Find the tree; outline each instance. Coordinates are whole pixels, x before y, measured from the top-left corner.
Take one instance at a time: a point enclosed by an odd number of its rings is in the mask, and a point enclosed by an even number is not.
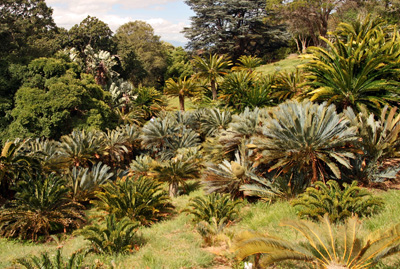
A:
[[[6,57],[10,58],[14,61],[21,62],[26,62],[36,57],[47,56],[59,48],[52,39],[54,39],[57,29],[52,17],[52,9],[47,6],[44,0],[0,0],[0,40],[3,40],[0,44],[0,58]]]
[[[123,74],[136,86],[140,84],[148,86],[155,86],[161,84],[163,81],[165,72],[167,67],[166,55],[166,48],[160,40],[160,37],[154,34],[153,28],[145,22],[141,21],[135,21],[124,24],[118,28],[114,37],[117,44],[118,53],[124,70]]]
[[[273,15],[273,19],[287,24],[289,29],[297,44],[300,52],[304,52],[308,42],[307,38],[311,39],[313,45],[318,46],[322,44],[319,39],[320,36],[325,37],[327,36],[330,16],[345,0],[302,0],[286,1],[278,0],[276,1],[268,1],[269,5],[267,8]],[[302,43],[301,50],[299,43]]]
[[[271,26],[263,22],[264,18],[268,15],[266,9],[266,0],[247,1],[225,0],[218,1],[206,0],[186,0],[185,3],[196,13],[191,19],[191,26],[184,29],[185,37],[189,39],[188,48],[195,50],[205,50],[211,53],[226,54],[230,55],[234,61],[242,55],[262,56],[266,51],[270,51],[286,45],[289,37],[281,26]]]
[[[69,31],[68,33],[70,41],[69,44],[70,47],[75,48],[80,52],[82,56],[85,49],[89,44],[95,51],[103,50],[106,51],[112,51],[115,49],[113,47],[112,32],[108,25],[95,17],[88,16],[79,24],[74,25]]]
[[[190,61],[189,60],[189,55],[187,51],[186,51],[181,47],[176,47],[176,48],[171,45],[171,46],[168,50],[168,65],[165,76],[165,80],[169,79],[170,78],[176,79],[186,77],[190,77],[194,72],[193,67]]]
[[[195,55],[193,64],[197,70],[195,77],[199,78],[203,78],[207,80],[210,84],[213,100],[217,100],[217,79],[222,76],[226,74],[230,65],[233,63],[223,55],[219,56],[215,54],[213,55],[210,54],[209,57],[203,58]]]
[[[24,85],[17,91],[15,99],[15,107],[11,113],[13,121],[8,127],[7,134],[11,137],[45,137],[57,139],[63,135],[69,133],[75,128],[88,128],[105,129],[108,127],[114,127],[114,122],[115,116],[107,104],[111,98],[110,94],[102,90],[102,88],[96,84],[94,78],[90,75],[79,72],[79,68],[76,64],[67,62],[61,59],[49,58],[40,58],[31,62],[28,67],[29,73],[24,82]]]
[[[197,91],[199,87],[193,78],[189,78],[186,77],[182,78],[178,78],[175,82],[175,80],[171,78],[166,81],[166,83],[164,91],[165,94],[173,96],[178,96],[179,100],[180,108],[181,112],[185,110],[184,103],[184,98],[187,97],[192,97],[196,96]]]

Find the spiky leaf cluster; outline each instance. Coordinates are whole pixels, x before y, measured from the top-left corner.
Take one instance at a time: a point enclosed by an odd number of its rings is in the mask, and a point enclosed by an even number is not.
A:
[[[341,222],[355,214],[360,217],[369,216],[379,211],[383,205],[382,199],[373,196],[367,191],[357,186],[357,182],[353,181],[351,185],[343,183],[343,188],[342,190],[337,181],[330,180],[326,184],[322,182],[316,182],[315,186],[307,188],[306,192],[300,195],[296,200],[292,201],[292,205],[299,209],[298,215],[301,217],[306,217],[311,219],[317,221],[323,216],[327,214],[332,223]]]
[[[111,214],[115,214],[116,218],[120,219],[124,217],[128,217],[132,220],[137,221],[144,225],[150,225],[166,217],[172,212],[174,208],[170,201],[168,194],[164,190],[162,184],[154,180],[140,176],[138,179],[132,178],[128,178],[125,180],[120,179],[115,182],[104,185],[103,190],[95,193],[98,200],[92,202],[100,208],[98,209],[104,210]]]
[[[43,176],[39,175],[34,178],[29,178],[20,182],[16,190],[15,200],[10,201],[0,212],[0,235],[7,237],[12,237],[29,238],[33,240],[37,239],[39,235],[49,236],[50,232],[55,231],[78,228],[81,224],[85,222],[84,214],[82,205],[71,200],[68,196],[69,191],[64,180],[52,174],[48,176]]]
[[[16,260],[16,263],[28,269],[33,269],[37,268],[46,269],[78,269],[82,268],[84,259],[87,253],[77,252],[73,253],[68,259],[63,258],[61,254],[61,250],[57,248],[57,251],[52,260],[52,255],[46,252],[42,253],[38,256],[33,256],[26,258],[21,258]]]
[[[204,197],[196,197],[191,200],[189,204],[189,208],[185,210],[193,215],[196,222],[205,221],[211,224],[216,224],[218,227],[231,221],[238,217],[239,210],[239,206],[242,202],[238,200],[232,201],[229,195],[216,193],[212,193]]]
[[[93,251],[100,253],[111,254],[124,253],[133,250],[138,238],[136,232],[139,226],[137,222],[133,222],[127,217],[119,219],[113,214],[106,216],[106,227],[96,224],[87,226],[78,233],[83,236],[92,243],[92,247]]]
[[[236,251],[237,259],[242,260],[246,257],[256,254],[262,254],[260,261],[261,266],[267,266],[273,263],[288,260],[303,261],[319,268],[347,268],[351,269],[362,268],[371,268],[375,265],[383,258],[400,252],[400,224],[398,224],[388,230],[369,235],[364,241],[360,235],[359,230],[360,226],[357,217],[350,218],[336,231],[331,224],[327,215],[323,219],[323,227],[310,221],[287,221],[282,224],[295,230],[301,234],[306,241],[298,242],[287,241],[277,237],[246,232],[236,237],[234,248]]]

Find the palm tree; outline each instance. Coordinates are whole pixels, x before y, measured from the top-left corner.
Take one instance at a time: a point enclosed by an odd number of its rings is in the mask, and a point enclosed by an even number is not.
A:
[[[195,158],[191,157],[187,157],[184,155],[178,155],[176,158],[169,160],[163,162],[153,168],[155,174],[155,178],[160,181],[169,183],[169,193],[170,197],[176,197],[178,193],[178,189],[179,185],[185,186],[185,181],[191,179],[196,179],[200,177],[200,171],[201,166],[197,163]]]
[[[383,258],[400,252],[400,223],[384,232],[379,232],[371,235],[363,242],[359,235],[359,225],[357,217],[352,217],[335,233],[327,215],[322,219],[326,226],[322,228],[317,224],[310,221],[287,221],[282,224],[299,232],[307,240],[300,243],[285,240],[275,237],[247,232],[243,233],[236,238],[235,247],[237,259],[242,260],[246,257],[256,254],[264,254],[260,260],[261,266],[267,266],[273,263],[288,260],[304,261],[320,268],[333,269],[340,268],[347,269],[370,268],[376,264]]]
[[[213,100],[217,100],[217,79],[221,76],[226,74],[228,68],[233,63],[224,56],[219,56],[215,54],[213,55],[210,54],[208,58],[202,58],[198,56],[194,56],[194,67],[198,70],[194,77],[207,79],[210,83],[213,99]]]
[[[193,97],[197,95],[198,94],[198,90],[199,88],[196,82],[193,78],[187,78],[186,76],[182,79],[183,78],[178,78],[176,82],[173,78],[168,79],[165,83],[165,86],[164,93],[168,95],[174,96],[178,96],[179,100],[180,108],[181,111],[185,111],[184,102],[185,97]]]
[[[372,20],[369,15],[363,22],[357,21],[352,24],[341,23],[336,30],[334,37],[334,43],[322,38],[326,43],[328,48],[318,47],[309,48],[313,54],[310,62],[305,66],[305,71],[309,73],[307,77],[309,86],[313,89],[309,93],[311,100],[326,100],[330,103],[335,103],[340,110],[350,106],[357,111],[361,110],[361,105],[365,105],[370,110],[380,110],[381,107],[390,103],[397,104],[399,100],[398,89],[400,83],[397,79],[399,66],[400,48],[399,36],[395,30],[391,32],[389,27],[385,27],[384,21],[378,18]]]
[[[258,163],[262,162],[270,166],[269,171],[278,170],[277,174],[290,172],[296,169],[302,171],[306,174],[312,174],[312,182],[315,182],[319,177],[323,179],[327,176],[325,169],[326,165],[331,170],[336,178],[341,178],[341,173],[339,168],[335,161],[348,168],[350,168],[349,158],[354,158],[354,154],[350,152],[351,148],[343,146],[356,140],[356,127],[350,127],[350,121],[344,116],[337,113],[334,105],[329,106],[325,103],[320,105],[314,104],[308,100],[304,100],[303,102],[291,101],[281,104],[270,112],[272,116],[263,127],[262,131],[264,135],[256,137],[254,142],[258,151],[256,157]]]
[[[238,64],[231,69],[234,70],[244,70],[249,72],[253,72],[255,69],[256,68],[262,64],[262,59],[252,56],[243,55],[238,58]]]
[[[116,166],[122,162],[124,158],[124,154],[127,154],[129,151],[126,145],[127,141],[127,137],[123,133],[118,130],[107,130],[107,133],[104,133],[101,138],[101,147],[103,156],[108,162],[112,166]]]

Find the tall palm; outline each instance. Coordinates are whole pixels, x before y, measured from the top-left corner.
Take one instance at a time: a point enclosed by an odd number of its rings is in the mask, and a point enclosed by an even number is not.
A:
[[[341,172],[336,162],[350,169],[349,158],[354,158],[354,154],[350,152],[351,148],[345,147],[346,143],[354,142],[356,139],[356,127],[350,127],[350,121],[341,114],[337,114],[335,106],[324,103],[320,105],[314,104],[308,100],[304,100],[303,102],[289,101],[278,106],[271,111],[271,117],[262,128],[263,135],[255,138],[255,143],[259,150],[256,157],[258,161],[270,165],[269,171],[277,169],[277,174],[289,172],[296,169],[312,174],[312,182],[316,181],[319,177],[323,179],[327,176],[326,167],[330,169],[337,178],[341,178]]]
[[[312,100],[326,100],[330,103],[335,103],[340,110],[350,106],[358,112],[363,104],[370,110],[380,110],[381,106],[391,103],[397,104],[399,100],[398,88],[400,83],[397,79],[400,65],[400,37],[396,31],[391,32],[386,29],[382,20],[368,17],[362,22],[356,22],[352,25],[341,23],[335,33],[333,42],[323,38],[329,48],[315,47],[309,48],[312,53],[311,61],[306,65],[305,70],[309,73],[307,84],[314,89],[309,93]]]
[[[198,70],[195,76],[199,78],[204,78],[208,80],[210,84],[213,98],[213,100],[217,100],[217,78],[218,78],[226,74],[228,69],[233,63],[223,55],[219,56],[215,54],[213,55],[210,54],[208,58],[202,58],[198,56],[194,56],[194,67]]]
[[[331,224],[327,215],[322,220],[325,224],[323,229],[317,224],[310,221],[288,221],[282,224],[299,232],[306,240],[300,243],[284,240],[276,237],[268,236],[247,232],[242,234],[236,238],[235,247],[238,259],[241,260],[251,255],[258,254],[264,254],[260,260],[261,265],[267,266],[273,263],[288,260],[304,261],[320,268],[332,269],[339,268],[347,269],[370,268],[375,265],[382,259],[386,257],[400,252],[400,223],[384,232],[379,232],[371,235],[365,240],[359,236],[359,226],[358,219],[354,217],[348,220],[336,233]]]
[[[168,79],[165,83],[166,84],[165,86],[164,93],[168,95],[174,96],[178,96],[179,100],[180,108],[181,111],[184,111],[185,109],[184,105],[185,97],[193,97],[197,95],[199,87],[198,86],[196,82],[193,78],[187,78],[186,75],[183,79],[179,77],[176,81],[172,78]]]

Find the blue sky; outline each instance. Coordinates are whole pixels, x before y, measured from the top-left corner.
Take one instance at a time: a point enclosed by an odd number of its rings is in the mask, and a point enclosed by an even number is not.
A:
[[[64,28],[69,29],[74,25],[79,23],[89,15],[94,16],[107,23],[114,32],[119,26],[130,21],[141,20],[147,22],[154,28],[155,34],[161,36],[161,40],[169,42],[176,46],[181,46],[185,45],[187,41],[180,32],[186,26],[190,26],[190,17],[195,15],[183,1],[169,0],[46,0],[47,5],[53,8],[53,17],[57,25]]]

